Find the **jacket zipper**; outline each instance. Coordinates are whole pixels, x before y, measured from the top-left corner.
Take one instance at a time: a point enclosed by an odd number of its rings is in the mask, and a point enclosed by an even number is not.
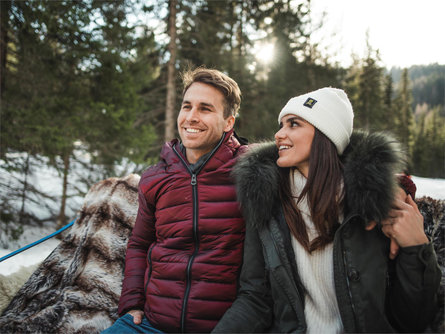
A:
[[[342,259],[346,284],[348,292],[348,296],[350,301],[354,323],[355,328],[357,328],[357,321],[356,308],[354,303],[350,286],[350,283],[348,275],[348,266],[346,260],[346,252],[344,248],[343,241],[344,240],[341,240],[342,246],[341,244]],[[355,217],[355,215],[353,216],[347,217],[340,226],[338,230],[337,229],[336,234],[341,233],[340,231]],[[334,247],[336,246],[334,242]]]
[[[191,180],[193,200],[193,236],[195,247],[193,253],[189,259],[186,269],[186,288],[183,301],[181,315],[181,320],[180,327],[181,333],[185,333],[185,322],[188,299],[190,293],[191,283],[191,270],[193,262],[199,250],[198,223],[198,203],[197,180],[197,176],[210,159],[221,145],[225,138],[225,133],[223,135],[218,143],[197,171],[193,172],[192,171],[187,163],[179,153],[173,145],[172,148],[175,153],[179,158],[184,165],[191,176]]]

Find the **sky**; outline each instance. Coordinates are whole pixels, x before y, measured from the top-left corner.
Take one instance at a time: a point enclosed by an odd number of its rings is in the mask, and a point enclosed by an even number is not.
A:
[[[379,49],[383,66],[389,68],[393,66],[406,67],[413,65],[424,65],[434,63],[445,64],[445,0],[312,0],[312,19],[319,22],[324,10],[326,14],[322,28],[311,36],[313,42],[321,41],[322,45],[329,48],[327,54],[332,55],[341,65],[348,66],[353,62],[351,56],[353,52],[361,58],[366,55],[366,32],[369,31],[369,40],[373,49]]]

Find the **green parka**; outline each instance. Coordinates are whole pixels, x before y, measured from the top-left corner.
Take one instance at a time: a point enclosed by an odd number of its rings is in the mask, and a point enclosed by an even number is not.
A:
[[[402,248],[394,261],[389,260],[389,240],[378,227],[370,231],[365,231],[365,223],[372,220],[380,221],[387,216],[392,201],[395,181],[394,174],[399,167],[400,155],[394,142],[380,134],[353,133],[351,142],[342,157],[344,166],[345,204],[345,218],[335,235],[333,257],[336,295],[345,332],[422,332],[434,316],[436,300],[441,274],[432,244]],[[304,311],[304,289],[300,282],[289,230],[284,218],[278,194],[279,171],[276,162],[278,155],[274,143],[258,145],[243,157],[235,168],[238,195],[247,224],[243,265],[241,274],[239,296],[214,329],[214,333],[255,332],[289,332],[298,333],[306,331]]]

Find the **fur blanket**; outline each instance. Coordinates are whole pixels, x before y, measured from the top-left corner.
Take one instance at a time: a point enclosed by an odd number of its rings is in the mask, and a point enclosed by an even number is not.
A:
[[[96,333],[110,326],[117,317],[117,306],[120,296],[127,240],[135,222],[138,204],[137,199],[137,187],[140,176],[130,175],[122,179],[108,179],[94,185],[87,194],[78,219],[68,234],[59,245],[38,268],[12,300],[0,318],[0,333]]]
[[[4,275],[0,274],[0,313],[7,307],[11,300],[16,294],[18,290],[22,287],[32,274],[37,268],[39,264],[35,264],[30,266],[24,267],[23,266],[15,272],[9,275]]]
[[[126,243],[136,218],[137,206],[137,185],[140,178],[134,174],[121,179],[111,178],[94,185],[88,193],[78,219],[66,237],[44,262],[38,268],[12,300],[0,318],[0,333],[97,333],[110,326],[117,318],[117,309],[122,283]],[[442,273],[441,291],[439,298],[440,310],[431,328],[433,332],[445,332],[444,319],[445,255],[445,201],[424,197],[416,200],[425,219],[425,230],[434,243]]]
[[[429,197],[423,197],[416,200],[420,211],[424,218],[424,226],[426,234],[433,243],[442,275],[441,282],[439,290],[438,303],[439,310],[438,311],[436,317],[431,326],[432,332],[445,333],[445,255],[445,200],[436,200]]]

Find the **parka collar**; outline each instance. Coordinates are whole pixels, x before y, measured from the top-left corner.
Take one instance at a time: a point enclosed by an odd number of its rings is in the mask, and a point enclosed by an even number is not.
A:
[[[362,131],[355,131],[351,137],[351,141],[343,154],[340,158],[344,165],[345,207],[345,214],[357,214],[367,222],[373,220],[380,221],[387,217],[394,194],[396,182],[395,174],[401,171],[404,163],[402,151],[397,141],[384,133],[374,133],[370,134]],[[278,189],[280,176],[279,167],[275,164],[278,157],[278,150],[273,142],[252,145],[248,153],[243,156],[236,164],[233,171],[236,181],[237,195],[247,223],[257,227],[267,223],[278,211],[280,207],[280,202]]]

